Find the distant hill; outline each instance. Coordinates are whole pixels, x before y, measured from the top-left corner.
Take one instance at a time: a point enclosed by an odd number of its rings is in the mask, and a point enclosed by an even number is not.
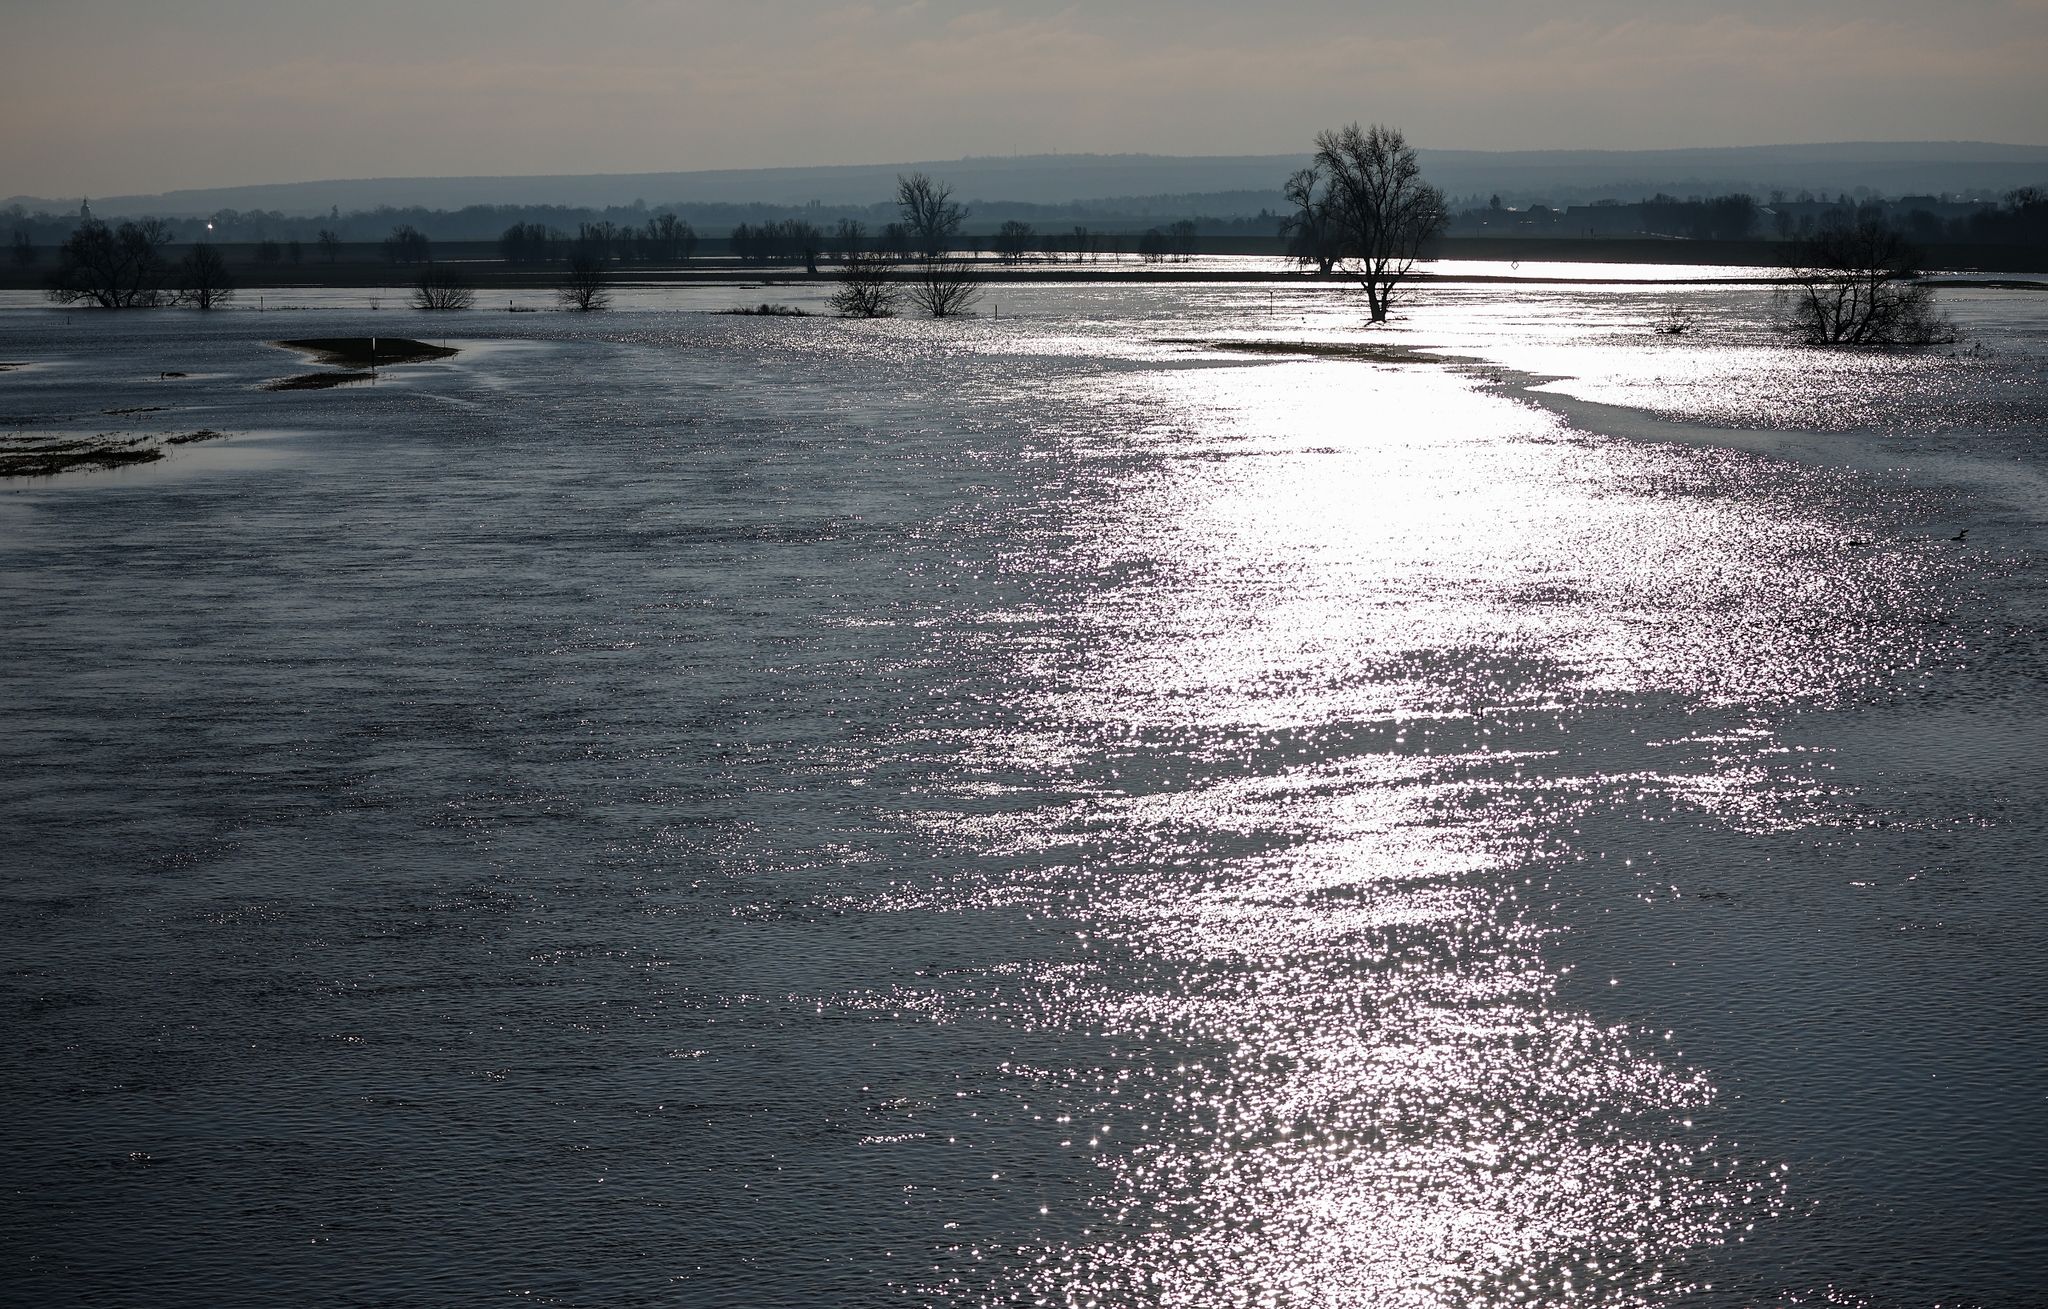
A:
[[[476,204],[603,206],[684,204],[869,205],[890,199],[896,174],[919,169],[949,182],[962,200],[1050,205],[1149,196],[1209,199],[1217,216],[1280,206],[1280,181],[1307,162],[1307,154],[1254,156],[1046,155],[860,165],[622,174],[360,179],[270,184],[91,198],[101,215],[204,216],[225,209],[278,211],[296,217],[385,206],[453,209]],[[1865,188],[1883,194],[1958,193],[1989,198],[2019,186],[2048,184],[2048,147],[1968,142],[1870,142],[1646,151],[1419,151],[1425,175],[1455,197],[1500,194],[1507,203],[1582,203],[1601,198],[1633,199],[1663,191],[1682,196],[1739,190],[1763,196],[1775,189],[1837,193]],[[16,197],[6,203],[55,211],[75,209],[79,198]]]

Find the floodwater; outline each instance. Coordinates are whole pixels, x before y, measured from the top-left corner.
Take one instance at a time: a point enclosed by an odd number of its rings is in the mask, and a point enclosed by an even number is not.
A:
[[[146,467],[0,488],[0,992],[4,1298],[26,1305],[1277,1306],[2023,1306],[2048,1286],[2048,1029],[2044,1029],[2048,295],[1944,292],[1970,339],[1955,355],[1824,357],[1776,342],[1759,288],[1435,287],[1391,329],[1364,331],[1357,298],[1328,288],[1003,286],[961,324],[716,317],[718,304],[821,300],[811,287],[632,292],[608,315],[374,312],[336,298],[291,313],[1,314],[0,431],[227,431]],[[464,353],[328,392],[261,391],[305,365],[266,338],[443,334]],[[1397,361],[1232,351],[1240,341],[1423,346]]]

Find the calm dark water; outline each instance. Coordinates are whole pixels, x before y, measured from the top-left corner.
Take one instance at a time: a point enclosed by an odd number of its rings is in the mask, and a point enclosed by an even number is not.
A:
[[[442,321],[334,302],[293,314],[1,315],[1,431],[229,431],[154,466],[0,489],[0,839],[6,1300],[24,1304],[1095,1305],[2025,1305],[2048,1285],[2043,782],[2048,303],[2025,293],[1956,293],[1976,356],[1824,360],[1771,342],[1755,290],[1439,291],[1390,336],[1466,362],[1251,356],[1168,340],[1359,340],[1355,307],[1321,293],[1006,287],[1001,319],[946,326],[731,319],[648,296],[611,315],[454,315],[455,361],[394,371],[376,386],[280,395],[259,383],[303,368],[267,336],[436,332]],[[1700,315],[1684,340],[1648,331],[1678,294]]]

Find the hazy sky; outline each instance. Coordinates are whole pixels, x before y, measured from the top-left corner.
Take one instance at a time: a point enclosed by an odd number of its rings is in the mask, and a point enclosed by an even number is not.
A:
[[[1056,151],[1228,154],[1304,150],[1317,128],[1357,119],[1401,125],[1416,144],[1439,148],[1646,147],[1885,139],[1972,139],[2048,144],[2048,0],[1203,0],[1065,4],[1044,0],[915,0],[901,4],[670,0],[0,0],[0,192],[64,196],[333,177],[630,171],[903,160]]]

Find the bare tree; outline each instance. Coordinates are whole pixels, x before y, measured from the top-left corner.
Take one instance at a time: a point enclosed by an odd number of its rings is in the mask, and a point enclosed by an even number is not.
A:
[[[783,224],[786,239],[792,252],[801,258],[809,275],[816,276],[819,271],[819,262],[823,255],[828,242],[826,234],[814,224],[801,219],[790,219]]]
[[[18,266],[26,267],[34,265],[39,260],[39,254],[28,231],[17,228],[13,233],[11,254],[13,262]]]
[[[108,309],[155,306],[164,302],[163,286],[169,271],[161,252],[170,236],[168,225],[154,219],[122,223],[118,229],[111,229],[102,221],[89,218],[81,222],[59,250],[59,265],[52,275],[47,291],[50,300],[65,304],[90,301]]]
[[[948,318],[968,313],[981,296],[982,289],[971,262],[964,259],[932,258],[919,261],[913,276],[909,297],[914,304],[932,318]]]
[[[452,311],[470,309],[474,303],[474,290],[466,278],[452,269],[430,265],[419,276],[415,284],[412,300],[415,308],[430,311]]]
[[[602,310],[609,306],[611,298],[604,263],[586,254],[580,254],[570,261],[567,278],[557,292],[558,300],[564,308],[584,312]]]
[[[951,199],[951,187],[936,182],[921,172],[898,177],[897,200],[902,223],[915,251],[927,259],[937,259],[948,251],[968,212]]]
[[[500,257],[507,263],[522,265],[550,262],[555,258],[559,243],[547,227],[539,222],[530,223],[518,222],[508,227],[499,238]]]
[[[614,246],[621,234],[617,224],[609,220],[579,223],[571,258],[586,257],[602,263],[609,263],[615,256]]]
[[[177,266],[178,301],[203,310],[210,310],[233,299],[235,292],[234,283],[224,259],[210,244],[202,242],[193,246]]]
[[[861,221],[848,217],[840,219],[830,236],[828,254],[843,263],[866,248],[866,227]]]
[[[908,229],[900,222],[892,222],[885,225],[881,232],[878,244],[880,249],[899,261],[907,261],[911,256],[911,236]]]
[[[1035,243],[1035,233],[1031,224],[1013,219],[1004,221],[993,238],[992,246],[999,258],[1006,264],[1013,264],[1021,261],[1033,250]]]
[[[1956,329],[1934,309],[1931,290],[1917,278],[1917,253],[1900,234],[1880,221],[1870,220],[1855,224],[1833,223],[1795,245],[1793,278],[1780,292],[1780,327],[1809,345],[1912,346],[1955,342]]]
[[[387,258],[394,263],[431,263],[431,244],[426,235],[411,224],[402,224],[395,227],[383,243]]]
[[[330,264],[335,263],[342,243],[338,234],[331,229],[321,228],[318,233],[316,241],[326,262]]]
[[[680,220],[671,212],[665,211],[650,219],[638,237],[638,246],[641,257],[649,262],[664,264],[687,263],[694,252],[698,238],[690,224]]]
[[[1330,208],[1329,196],[1317,189],[1322,176],[1314,167],[1295,172],[1284,185],[1282,193],[1295,210],[1281,222],[1281,235],[1288,241],[1288,254],[1304,266],[1312,264],[1324,275],[1330,274],[1339,255]]]
[[[967,212],[951,200],[951,188],[933,181],[922,172],[898,177],[898,205],[903,232],[920,260],[910,292],[911,301],[932,318],[954,317],[969,311],[981,293],[972,261],[947,255]]]
[[[832,308],[842,316],[870,318],[893,316],[899,297],[899,289],[892,279],[893,260],[882,252],[853,250],[845,254],[839,276],[840,286],[831,299]]]
[[[1342,258],[1351,263],[1366,292],[1372,322],[1386,321],[1401,283],[1408,275],[1423,243],[1440,233],[1448,223],[1448,206],[1442,191],[1423,182],[1415,154],[1399,131],[1376,124],[1366,132],[1355,125],[1318,134],[1315,168],[1327,180],[1329,208]]]

